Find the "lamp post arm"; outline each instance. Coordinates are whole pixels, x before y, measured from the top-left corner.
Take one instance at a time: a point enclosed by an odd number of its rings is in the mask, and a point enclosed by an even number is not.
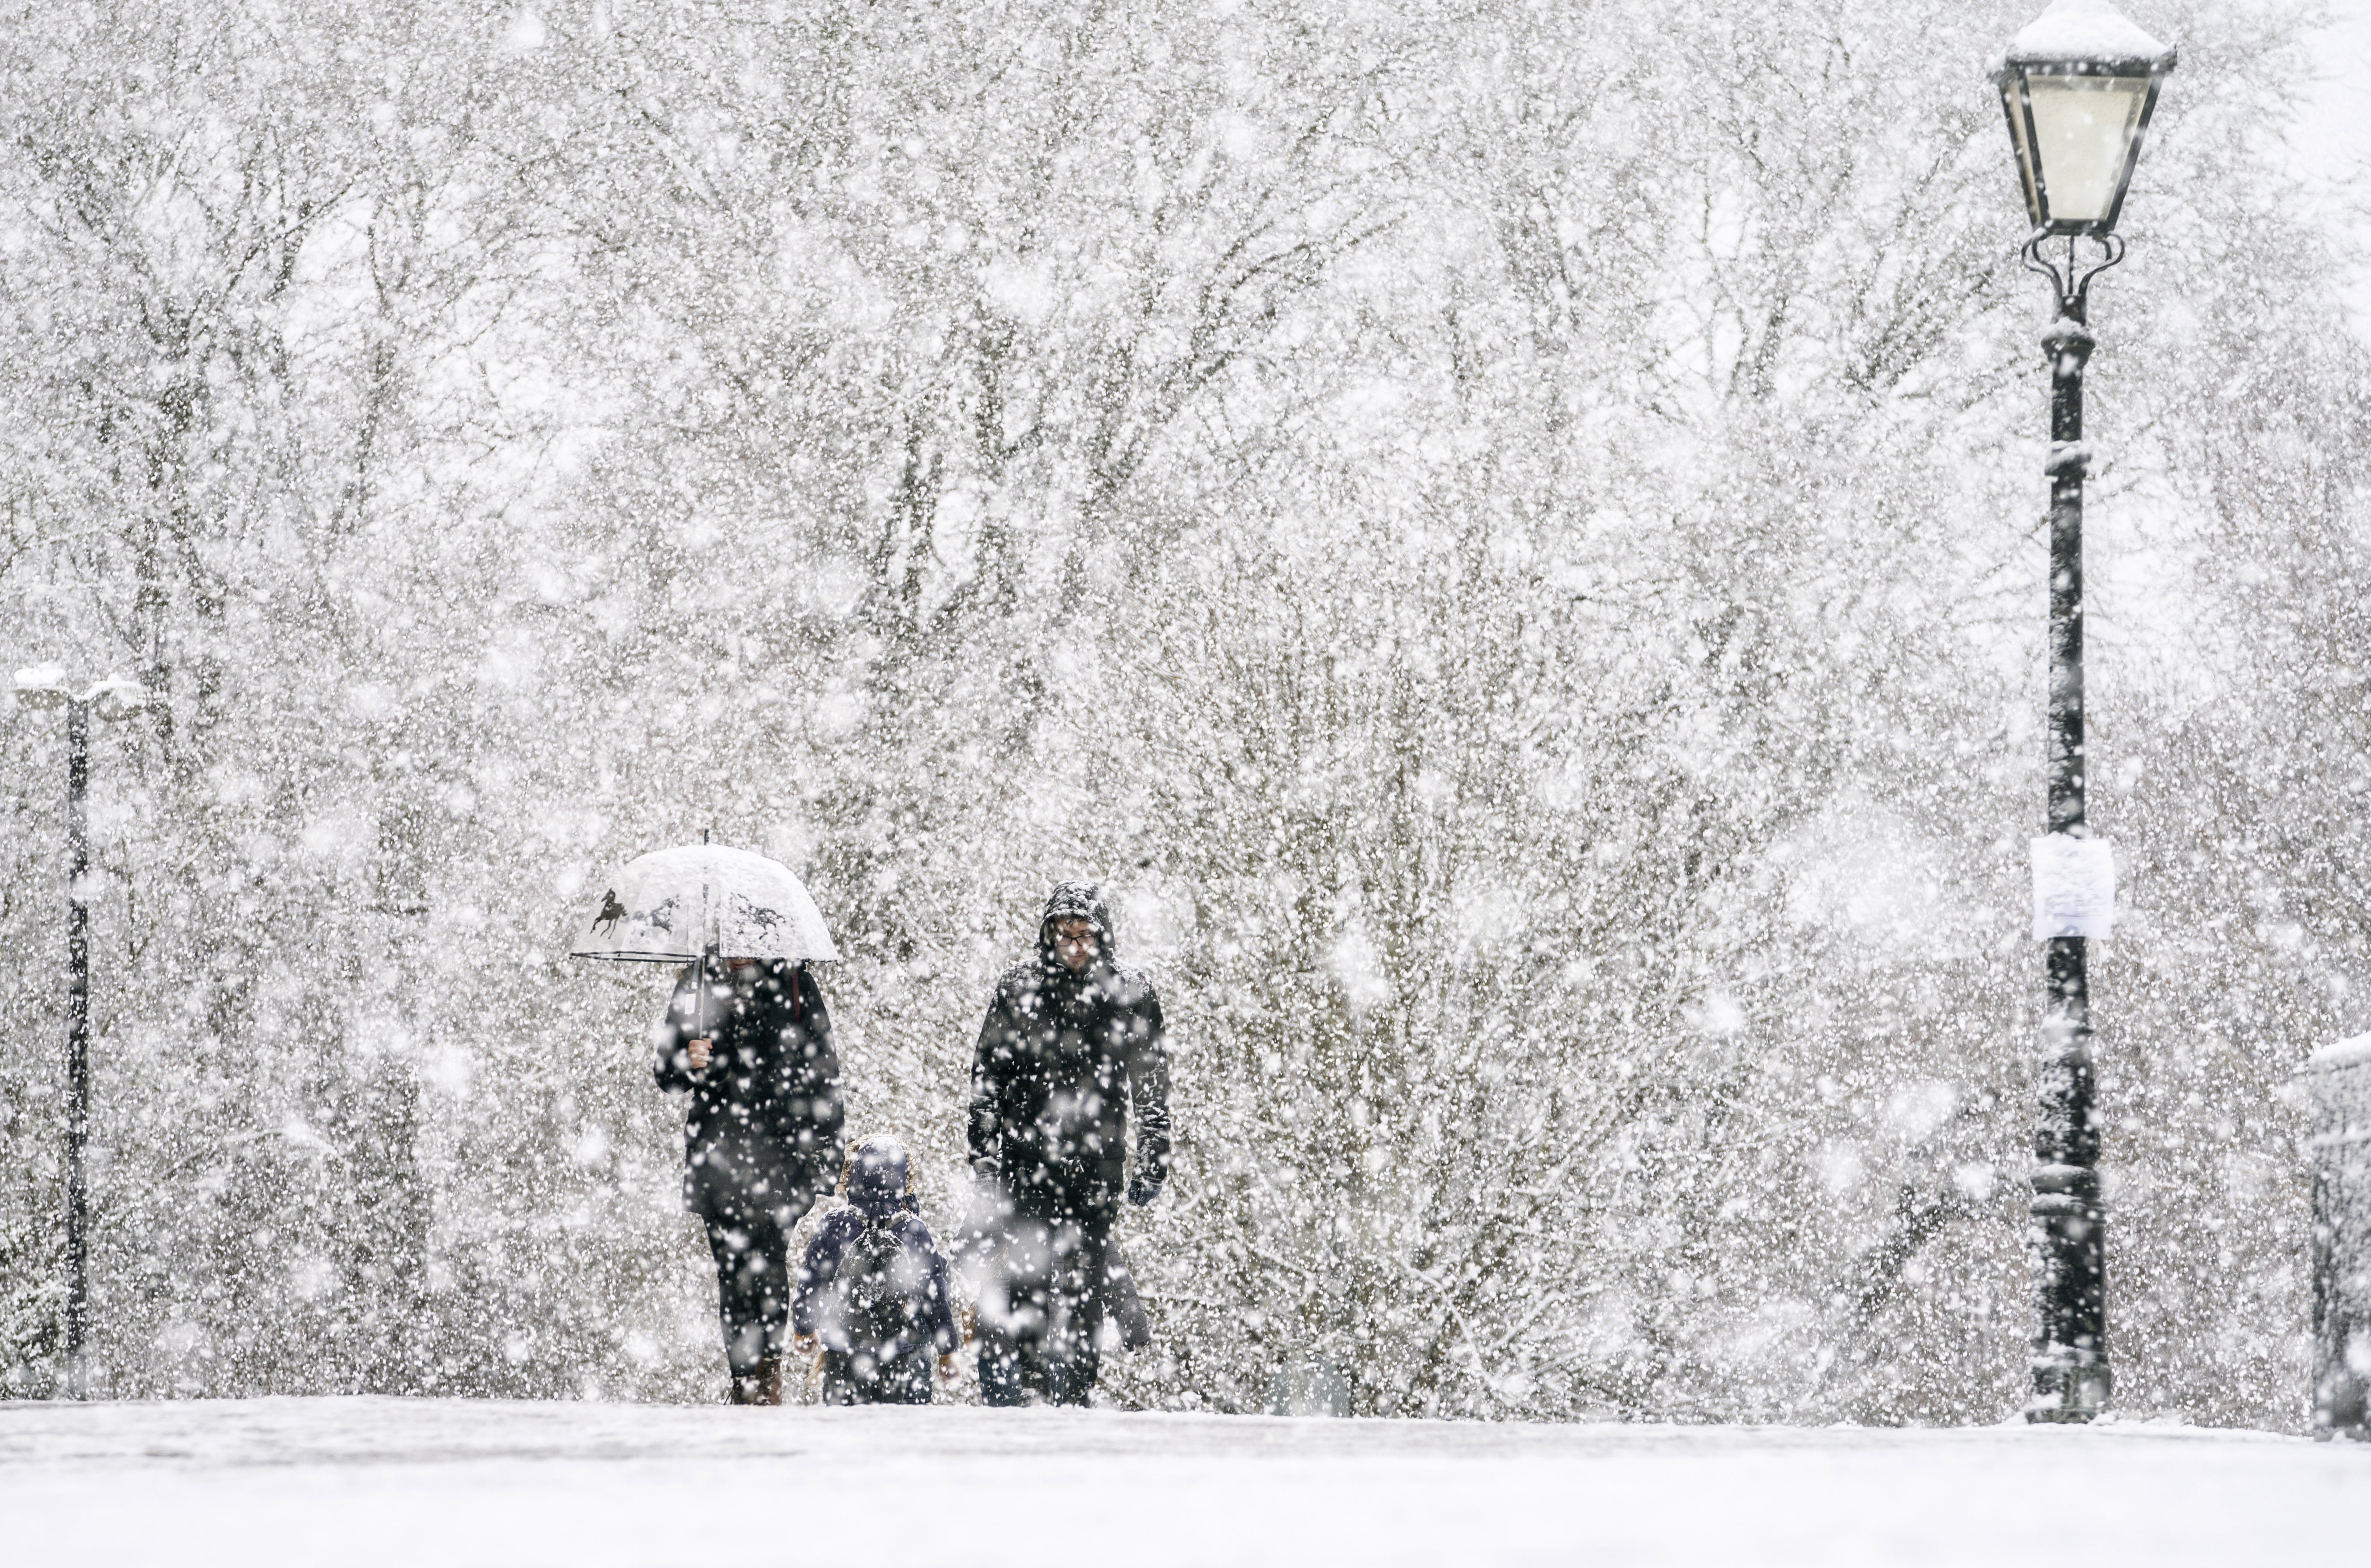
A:
[[[2058,301],[2058,315],[2084,326],[2088,321],[2088,292],[2092,281],[2100,273],[2119,264],[2125,255],[2124,240],[2113,234],[2091,236],[2055,236],[2040,229],[2030,237],[2019,253],[2026,268],[2050,280]],[[2080,242],[2087,237],[2099,250],[2099,255],[2086,263],[2080,253]],[[2064,237],[2066,254],[2063,264],[2050,253],[2051,241]]]

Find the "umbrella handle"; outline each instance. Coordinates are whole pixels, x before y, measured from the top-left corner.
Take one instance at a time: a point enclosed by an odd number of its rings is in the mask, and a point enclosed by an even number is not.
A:
[[[709,890],[704,875],[701,889],[700,926],[700,934],[703,943],[702,954],[699,962],[699,982],[696,1005],[696,1038],[709,1038],[706,1026],[706,1000],[711,977],[714,945],[709,932]],[[708,832],[703,830],[702,845],[708,843]]]

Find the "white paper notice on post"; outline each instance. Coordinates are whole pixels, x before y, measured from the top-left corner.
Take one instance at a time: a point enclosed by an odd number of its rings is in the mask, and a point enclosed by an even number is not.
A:
[[[2111,935],[2114,900],[2114,870],[2110,841],[2098,837],[2077,837],[2061,834],[2038,836],[2031,840],[2033,880],[2033,938],[2038,940],[2069,937],[2104,939]]]

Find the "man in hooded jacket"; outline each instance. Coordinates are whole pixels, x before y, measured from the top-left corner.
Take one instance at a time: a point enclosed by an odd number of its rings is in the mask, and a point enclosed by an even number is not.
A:
[[[701,980],[687,968],[666,1013],[653,1032],[655,1081],[662,1090],[690,1091],[686,1115],[685,1204],[705,1224],[719,1278],[719,1309],[734,1403],[781,1403],[782,1343],[792,1291],[787,1274],[788,1235],[836,1180],[843,1159],[840,1069],[822,995],[807,966],[734,958]]]
[[[980,1308],[982,1396],[992,1405],[1019,1405],[1034,1394],[1058,1404],[1086,1404],[1098,1373],[1104,1285],[1119,1204],[1150,1205],[1165,1182],[1170,1144],[1168,1067],[1159,997],[1141,974],[1117,965],[1116,928],[1097,887],[1067,881],[1054,888],[1040,923],[1036,954],[1000,978],[978,1038],[971,1077],[969,1147],[974,1171],[1003,1219],[1000,1255]],[[1135,1120],[1135,1162],[1128,1159],[1128,1122]]]

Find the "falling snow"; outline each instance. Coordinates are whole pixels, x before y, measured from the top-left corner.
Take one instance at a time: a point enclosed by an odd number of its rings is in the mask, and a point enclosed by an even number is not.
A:
[[[1536,6],[608,3],[17,4],[0,36],[0,661],[142,680],[157,703],[92,740],[92,1378],[108,1397],[341,1395],[712,1403],[723,1385],[707,1248],[679,1202],[681,1113],[647,1074],[662,972],[568,962],[572,920],[634,855],[712,836],[796,869],[843,955],[824,967],[856,1133],[901,1140],[934,1233],[966,1209],[962,1086],[983,1006],[1058,878],[1099,879],[1167,1014],[1177,1147],[1168,1192],[1122,1222],[1154,1340],[1105,1359],[1101,1403],[1183,1418],[1336,1403],[1357,1415],[1572,1422],[1993,1424],[2020,1407],[2032,1320],[2026,1239],[2039,978],[2027,858],[2041,806],[2045,291],[2015,265],[2022,218],[1988,68],[2031,1]],[[2093,290],[2090,821],[2117,847],[2113,938],[2095,953],[2118,1409],[2133,1418],[2302,1431],[2309,1355],[2306,1114],[2277,1092],[2314,1047],[2371,1029],[2369,359],[2342,305],[2354,257],[2297,195],[2274,138],[2307,66],[2304,7],[2133,4],[2135,23],[2181,48],[2126,211],[2131,259]],[[0,697],[0,1392],[47,1398],[63,1376],[61,723]],[[1762,1497],[1856,1455],[1932,1492],[1942,1449],[1775,1447],[1766,1464],[1706,1438],[1630,1459],[1651,1490],[1698,1462]],[[657,1511],[669,1425],[599,1406]],[[123,1415],[61,1482],[107,1494],[146,1437]],[[1994,1439],[1951,1455],[2029,1481],[2059,1451]],[[1490,1491],[1446,1438],[1406,1478]],[[850,1475],[876,1427],[815,1427]],[[584,1457],[546,1471],[559,1503],[597,1484]],[[1125,1470],[1173,1427],[1111,1426]]]

